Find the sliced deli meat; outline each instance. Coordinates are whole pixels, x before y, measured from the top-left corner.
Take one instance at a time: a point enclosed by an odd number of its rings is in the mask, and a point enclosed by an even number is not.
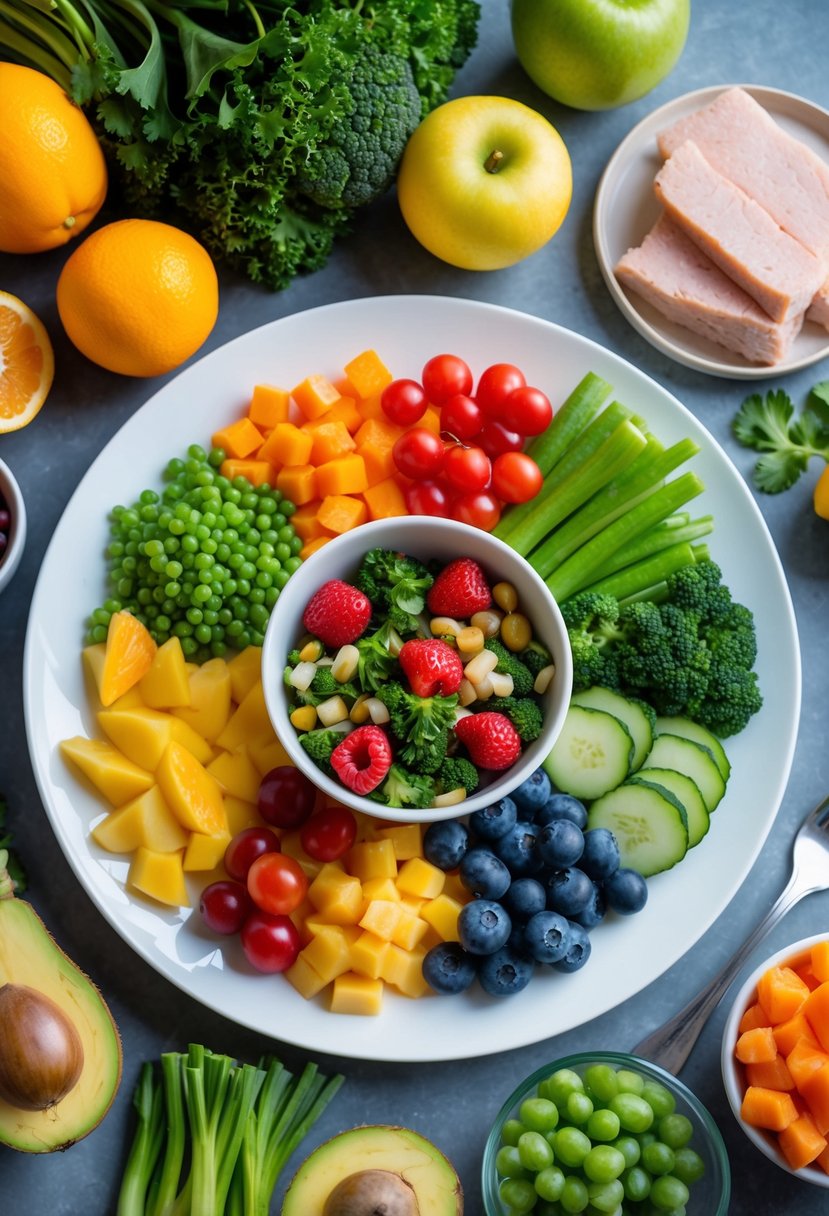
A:
[[[616,277],[625,286],[634,291],[670,320],[756,364],[771,365],[785,357],[803,322],[803,313],[784,322],[774,322],[763,309],[713,262],[664,213],[639,247],[627,251],[615,268]]]
[[[668,216],[708,257],[763,308],[774,321],[784,321],[803,313],[826,279],[825,266],[812,252],[782,229],[763,207],[710,164],[693,141],[687,140],[672,152],[655,179],[654,189]]]
[[[826,282],[821,288],[815,296],[806,314],[806,319],[817,324],[822,326],[829,331],[829,282]]]

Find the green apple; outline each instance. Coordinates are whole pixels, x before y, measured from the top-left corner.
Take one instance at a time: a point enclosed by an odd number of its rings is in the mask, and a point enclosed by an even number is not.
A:
[[[416,239],[434,255],[455,266],[472,270],[492,270],[512,265],[539,249],[553,236],[567,214],[572,194],[572,174],[569,154],[559,133],[543,116],[520,102],[499,96],[468,96],[449,101],[429,113],[409,139],[398,171],[397,192],[403,218]]]
[[[672,70],[684,47],[690,21],[690,0],[511,0],[511,18],[514,43],[519,60],[535,84],[555,100],[581,110],[599,110],[613,108],[634,101],[649,92]]]

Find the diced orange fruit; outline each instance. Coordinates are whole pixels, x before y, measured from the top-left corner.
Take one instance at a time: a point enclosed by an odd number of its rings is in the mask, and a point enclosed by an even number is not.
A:
[[[149,671],[158,647],[146,627],[129,612],[119,610],[111,616],[108,628],[105,653],[99,692],[102,705],[107,707],[136,684]]]

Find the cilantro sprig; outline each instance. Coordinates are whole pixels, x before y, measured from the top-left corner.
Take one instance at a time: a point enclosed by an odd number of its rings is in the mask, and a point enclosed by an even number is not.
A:
[[[790,488],[806,470],[811,457],[820,457],[829,463],[829,380],[824,380],[812,387],[802,410],[798,414],[790,397],[783,389],[771,390],[764,395],[752,394],[745,399],[732,422],[732,430],[739,443],[761,453],[752,473],[753,484],[762,492],[774,494]]]

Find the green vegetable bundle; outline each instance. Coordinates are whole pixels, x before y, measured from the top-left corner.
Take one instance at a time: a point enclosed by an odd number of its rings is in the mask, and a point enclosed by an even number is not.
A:
[[[216,257],[273,288],[284,288],[298,272],[322,267],[337,235],[346,231],[355,211],[388,188],[408,137],[422,116],[446,98],[448,88],[476,41],[479,6],[476,0],[220,0],[164,3],[159,0],[19,0],[0,0],[0,56],[49,73],[89,113],[131,214],[173,220],[194,233]]]

